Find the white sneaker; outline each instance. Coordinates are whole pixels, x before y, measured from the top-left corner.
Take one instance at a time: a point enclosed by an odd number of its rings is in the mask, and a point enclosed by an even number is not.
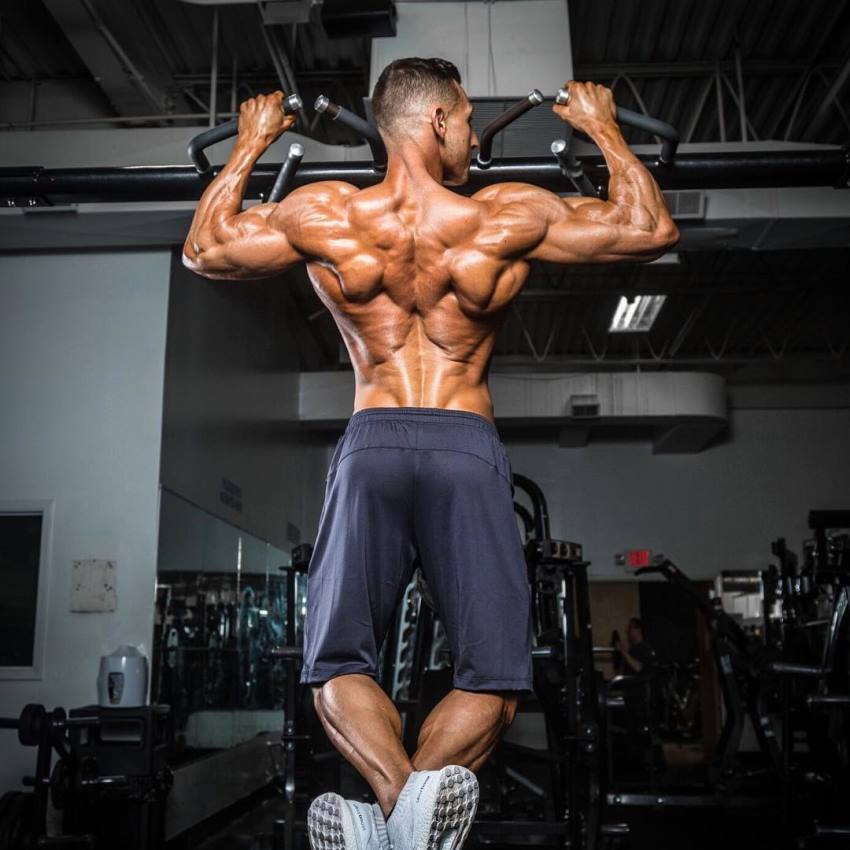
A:
[[[474,774],[462,766],[450,765],[438,771],[421,771],[412,773],[397,800],[387,824],[392,850],[459,850],[467,837],[476,813],[479,794],[478,782]]]
[[[335,793],[325,793],[316,798],[311,804],[307,817],[308,838],[312,850],[390,850],[386,824],[382,811],[377,804],[368,804],[346,799]]]

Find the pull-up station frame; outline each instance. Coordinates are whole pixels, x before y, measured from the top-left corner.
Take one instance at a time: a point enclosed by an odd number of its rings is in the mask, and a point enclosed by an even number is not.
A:
[[[221,167],[211,167],[203,149],[238,133],[236,118],[196,136],[187,147],[192,166],[136,166],[93,168],[46,169],[40,166],[0,168],[0,201],[7,206],[35,207],[79,203],[197,201]],[[663,190],[789,187],[801,186],[847,188],[850,183],[850,148],[819,148],[764,152],[679,153],[677,129],[654,118],[617,107],[619,122],[656,135],[662,144],[659,155],[639,157]],[[484,128],[477,160],[471,164],[468,184],[456,190],[469,195],[486,185],[504,182],[525,182],[561,193],[572,191],[604,197],[609,174],[601,155],[574,154],[565,140],[553,140],[551,157],[518,157],[492,160],[493,137],[523,114],[546,100],[536,89]],[[320,96],[314,108],[328,119],[348,124],[368,141],[374,159],[370,162],[300,163],[304,148],[294,142],[284,163],[276,165],[256,165],[248,182],[245,198],[277,201],[294,188],[325,180],[345,181],[361,189],[382,181],[388,158],[381,138],[374,124]],[[282,109],[289,114],[304,107],[296,95],[283,100]],[[568,103],[568,91],[561,89],[554,101]]]

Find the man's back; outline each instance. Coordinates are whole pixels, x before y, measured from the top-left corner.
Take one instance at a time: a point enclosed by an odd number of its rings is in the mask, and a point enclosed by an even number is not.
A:
[[[477,199],[465,198],[435,184],[432,190],[414,197],[383,183],[359,192],[342,184],[336,189],[338,213],[329,227],[327,216],[316,224],[314,234],[305,226],[305,242],[316,240],[323,259],[307,262],[308,274],[319,296],[332,313],[348,349],[357,377],[356,407],[436,407],[468,410],[492,418],[492,406],[486,383],[487,367],[498,328],[527,274],[527,262],[505,258],[494,243],[488,206]]]
[[[554,108],[597,141],[610,169],[609,199],[565,198],[524,183],[493,184],[468,199],[445,188],[468,180],[471,151],[478,142],[471,125],[473,106],[459,85],[451,82],[449,90],[428,105],[420,98],[415,109],[384,93],[372,98],[377,117],[387,121],[388,165],[384,181],[361,191],[346,183],[330,181],[301,187],[278,204],[262,204],[240,212],[248,174],[258,155],[294,120],[279,111],[282,92],[242,104],[239,138],[229,161],[201,199],[184,251],[185,264],[209,277],[266,277],[304,260],[317,293],[332,313],[350,354],[356,378],[355,411],[371,407],[425,407],[469,411],[493,420],[493,408],[486,381],[495,335],[527,276],[529,259],[556,263],[642,261],[657,258],[678,239],[658,186],[625,144],[617,126],[610,91],[592,84],[574,84],[571,106]],[[398,114],[396,125],[385,114],[391,103]]]

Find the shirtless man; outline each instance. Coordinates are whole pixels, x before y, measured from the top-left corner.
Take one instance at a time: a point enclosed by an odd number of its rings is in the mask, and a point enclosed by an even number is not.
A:
[[[610,90],[590,83],[569,82],[570,102],[553,111],[597,142],[610,170],[609,200],[565,197],[520,182],[491,185],[467,199],[444,187],[465,184],[476,137],[470,122],[472,109],[455,66],[441,59],[403,59],[389,64],[376,84],[371,106],[389,156],[385,180],[364,190],[333,180],[296,189],[279,204],[261,204],[240,212],[248,177],[260,154],[295,121],[281,112],[282,93],[254,98],[241,105],[238,140],[225,167],[203,194],[185,245],[184,264],[209,278],[255,278],[275,275],[303,260],[315,290],[334,318],[350,353],[356,384],[354,413],[331,461],[323,510],[310,569],[302,681],[312,686],[316,710],[332,742],[369,783],[378,801],[371,806],[326,793],[312,803],[307,823],[313,850],[458,850],[466,836],[477,805],[476,772],[513,719],[519,694],[532,688],[528,583],[513,511],[510,464],[495,427],[486,376],[495,336],[535,259],[562,264],[654,260],[677,242],[678,234],[654,179],[630,151],[619,132]],[[454,663],[454,688],[426,719],[412,758],[402,748],[400,715],[377,682],[377,655],[418,553],[447,633]]]

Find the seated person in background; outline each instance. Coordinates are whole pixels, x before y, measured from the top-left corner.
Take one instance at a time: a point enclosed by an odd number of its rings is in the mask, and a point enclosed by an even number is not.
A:
[[[645,640],[643,623],[638,617],[632,617],[629,621],[627,629],[627,646],[624,646],[616,631],[613,645],[616,652],[615,659],[615,668],[619,663],[618,672],[633,675],[648,675],[650,671],[646,668],[651,667],[655,660],[655,654],[652,648]]]

